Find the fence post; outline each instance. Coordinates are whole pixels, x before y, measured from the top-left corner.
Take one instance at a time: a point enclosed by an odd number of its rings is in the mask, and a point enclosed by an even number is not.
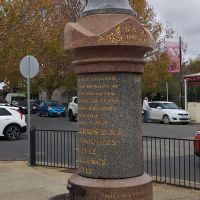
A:
[[[32,166],[36,165],[36,131],[35,126],[32,126],[30,132],[30,166]]]

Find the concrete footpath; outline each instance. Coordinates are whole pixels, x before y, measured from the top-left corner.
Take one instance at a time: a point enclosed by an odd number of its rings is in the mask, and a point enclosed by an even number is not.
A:
[[[69,170],[45,167],[29,167],[26,162],[20,161],[13,162],[1,161],[0,164],[0,200],[47,200],[51,197],[60,194],[66,193],[67,179],[73,174]],[[154,184],[154,200],[200,200],[200,191],[171,186],[164,184]]]

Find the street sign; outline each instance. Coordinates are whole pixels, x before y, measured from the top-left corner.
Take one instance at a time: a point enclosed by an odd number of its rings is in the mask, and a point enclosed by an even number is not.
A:
[[[37,75],[37,74],[39,70],[39,64],[36,58],[32,56],[28,55],[29,56],[26,56],[21,60],[20,65],[20,71],[22,75],[26,78],[32,78]]]
[[[28,112],[28,117],[27,115],[28,121],[28,125],[27,129],[28,135],[28,162],[29,166],[31,164],[30,162],[31,158],[30,160],[31,145],[30,130],[31,125],[30,116],[30,79],[37,75],[37,74],[39,70],[39,64],[36,58],[32,56],[28,55],[21,60],[20,65],[20,71],[22,75],[26,78],[27,78],[27,94]]]

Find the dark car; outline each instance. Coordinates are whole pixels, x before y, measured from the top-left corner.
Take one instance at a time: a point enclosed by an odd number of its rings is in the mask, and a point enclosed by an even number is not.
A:
[[[28,110],[27,101],[19,101],[17,104],[18,108],[19,106],[19,111],[24,114],[27,114],[28,112]]]
[[[30,102],[30,111],[33,115],[34,114],[38,112],[38,104],[37,104],[34,102]]]
[[[27,114],[28,112],[28,105],[27,101],[22,101],[18,102],[19,111],[24,114]],[[38,107],[37,104],[36,104],[32,101],[30,101],[30,113],[34,114],[37,113],[38,109],[37,111]]]
[[[0,106],[12,106],[6,101],[2,101],[4,100],[0,101]]]
[[[36,107],[36,111],[37,113],[40,109],[40,106],[43,101],[39,100],[31,100],[31,105],[35,105],[33,106]]]

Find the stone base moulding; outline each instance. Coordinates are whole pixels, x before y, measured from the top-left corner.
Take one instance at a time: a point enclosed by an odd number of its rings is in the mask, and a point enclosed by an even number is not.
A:
[[[69,195],[70,194],[65,193],[67,194],[63,194],[57,195],[55,196],[50,198],[49,200],[70,200]]]
[[[99,179],[87,178],[80,176],[76,174],[71,177],[68,182],[69,183],[68,188],[69,186],[71,187],[70,196],[72,195],[74,199],[79,200],[153,200],[152,187],[152,180],[147,174],[143,174],[143,175],[138,177],[125,179]],[[83,191],[80,193],[78,192]]]

